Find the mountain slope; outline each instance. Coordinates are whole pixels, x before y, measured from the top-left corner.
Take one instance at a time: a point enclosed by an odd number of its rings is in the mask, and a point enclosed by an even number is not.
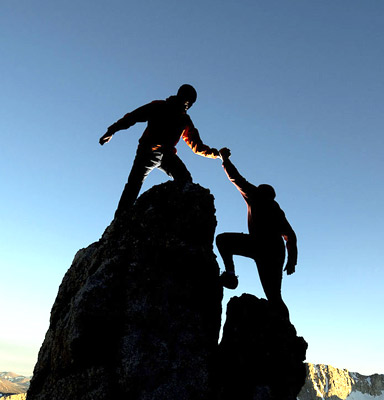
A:
[[[30,378],[11,372],[0,372],[0,397],[11,394],[19,394],[24,393],[28,390]]]
[[[320,364],[309,364],[307,366],[307,379],[298,397],[299,400],[317,400],[321,399],[340,400],[384,400],[384,375],[375,374],[370,376],[365,376],[358,373],[350,372],[348,370],[335,368],[331,366]]]

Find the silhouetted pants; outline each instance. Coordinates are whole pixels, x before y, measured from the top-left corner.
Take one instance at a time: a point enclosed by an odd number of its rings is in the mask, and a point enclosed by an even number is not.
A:
[[[272,306],[285,316],[289,317],[288,309],[282,299],[281,290],[283,269],[285,256],[285,246],[282,238],[278,237],[268,240],[259,239],[248,234],[238,233],[224,233],[216,236],[216,245],[222,257],[226,271],[235,271],[233,259],[234,255],[244,256],[254,260],[256,264],[263,289],[268,300]]]
[[[120,214],[123,210],[128,209],[133,205],[139,193],[143,183],[146,178],[151,171],[156,168],[161,170],[171,177],[177,182],[181,184],[192,182],[192,178],[184,163],[181,160],[173,151],[173,149],[151,151],[151,149],[143,148],[139,145],[131,171],[119,202],[116,214]]]

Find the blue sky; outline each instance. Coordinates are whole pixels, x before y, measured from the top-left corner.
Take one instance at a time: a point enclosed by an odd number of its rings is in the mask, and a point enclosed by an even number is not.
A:
[[[196,86],[199,99],[189,112],[205,143],[218,148],[226,146],[232,150],[232,160],[248,181],[274,185],[277,199],[298,235],[299,261],[296,274],[284,277],[283,294],[296,329],[308,342],[307,362],[324,363],[365,374],[384,373],[383,271],[382,245],[384,192],[383,188],[384,66],[384,3],[379,0],[335,0],[201,1],[174,1],[70,0],[59,3],[46,0],[4,1],[0,5],[0,71],[2,78],[0,105],[2,205],[0,212],[0,292],[2,328],[0,334],[0,369],[31,375],[38,351],[48,327],[49,314],[61,281],[77,250],[98,240],[112,218],[130,169],[143,123],[116,134],[111,142],[102,147],[97,142],[108,126],[129,111],[152,100],[169,97],[184,82]],[[194,155],[182,141],[177,151],[191,172],[195,182],[210,189],[215,197],[218,223],[217,232],[246,232],[246,206],[238,191],[228,182],[219,162]],[[238,257],[235,261],[241,284],[236,291],[225,291],[225,299],[246,292],[264,297],[253,261]],[[152,172],[142,190],[169,179],[159,171]]]

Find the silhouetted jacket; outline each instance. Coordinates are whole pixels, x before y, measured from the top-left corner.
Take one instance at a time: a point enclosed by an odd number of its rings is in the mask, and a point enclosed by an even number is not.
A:
[[[129,113],[107,129],[113,133],[122,129],[127,129],[138,122],[148,122],[147,126],[142,136],[139,141],[139,145],[143,148],[147,147],[153,150],[170,150],[175,153],[177,152],[175,147],[181,137],[195,153],[210,158],[217,158],[218,154],[208,146],[203,143],[196,128],[195,128],[191,119],[176,96],[172,96],[165,100],[156,100]]]
[[[286,241],[289,259],[296,265],[297,261],[297,243],[296,235],[277,202],[273,200],[274,194],[267,193],[260,188],[250,183],[243,177],[240,174],[236,168],[229,159],[223,161],[223,166],[226,173],[231,182],[235,185],[242,195],[247,205],[248,223],[248,227],[250,235],[255,237],[255,239],[265,242],[266,244],[272,240],[280,240],[282,236]]]

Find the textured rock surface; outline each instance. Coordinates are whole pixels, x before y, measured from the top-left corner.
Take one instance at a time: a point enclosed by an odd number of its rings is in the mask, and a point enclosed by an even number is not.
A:
[[[384,375],[380,374],[374,374],[369,376],[365,376],[358,373],[350,373],[353,380],[351,396],[355,392],[359,392],[365,394],[375,397],[381,396],[384,400]]]
[[[307,379],[298,397],[299,400],[314,400],[318,399],[341,400],[352,400],[357,399],[361,400],[365,399],[369,400],[373,399],[378,400],[384,399],[384,375],[375,374],[370,376],[366,376],[356,373],[351,373],[345,369],[339,369],[328,365],[318,364],[307,364]]]
[[[240,399],[245,400],[294,400],[305,382],[306,370],[304,363],[307,345],[303,338],[297,337],[295,328],[287,321],[282,319],[271,310],[267,301],[248,294],[243,294],[242,296],[232,298],[228,304],[227,311],[227,317],[224,327],[222,340],[219,349],[219,355],[221,370],[220,376],[221,394],[220,400]]]
[[[42,346],[28,393],[28,400],[108,400],[120,398],[148,400],[159,399],[212,399],[212,373],[220,326],[222,290],[218,283],[219,270],[212,247],[216,223],[213,198],[208,191],[195,184],[181,190],[173,181],[153,188],[141,196],[130,213],[112,223],[99,241],[79,251],[64,278],[51,313],[50,327]]]
[[[213,250],[213,240],[216,223],[213,199],[208,190],[192,184],[183,189],[171,181],[151,189],[140,197],[132,210],[113,222],[106,230],[100,240],[77,253],[63,280],[51,313],[50,326],[40,352],[27,398],[31,400],[113,400],[117,399],[146,400],[291,400],[304,381],[305,371],[304,364],[306,341],[297,337],[294,327],[288,322],[281,320],[269,310],[268,302],[249,295],[232,299],[229,304],[222,343],[218,346],[221,317],[222,288],[219,284],[219,269]]]
[[[338,369],[331,366],[308,364],[307,367],[307,381],[299,396],[300,400],[312,400],[310,399],[326,396],[326,398],[337,399],[346,399],[350,393],[353,381],[347,371]]]

